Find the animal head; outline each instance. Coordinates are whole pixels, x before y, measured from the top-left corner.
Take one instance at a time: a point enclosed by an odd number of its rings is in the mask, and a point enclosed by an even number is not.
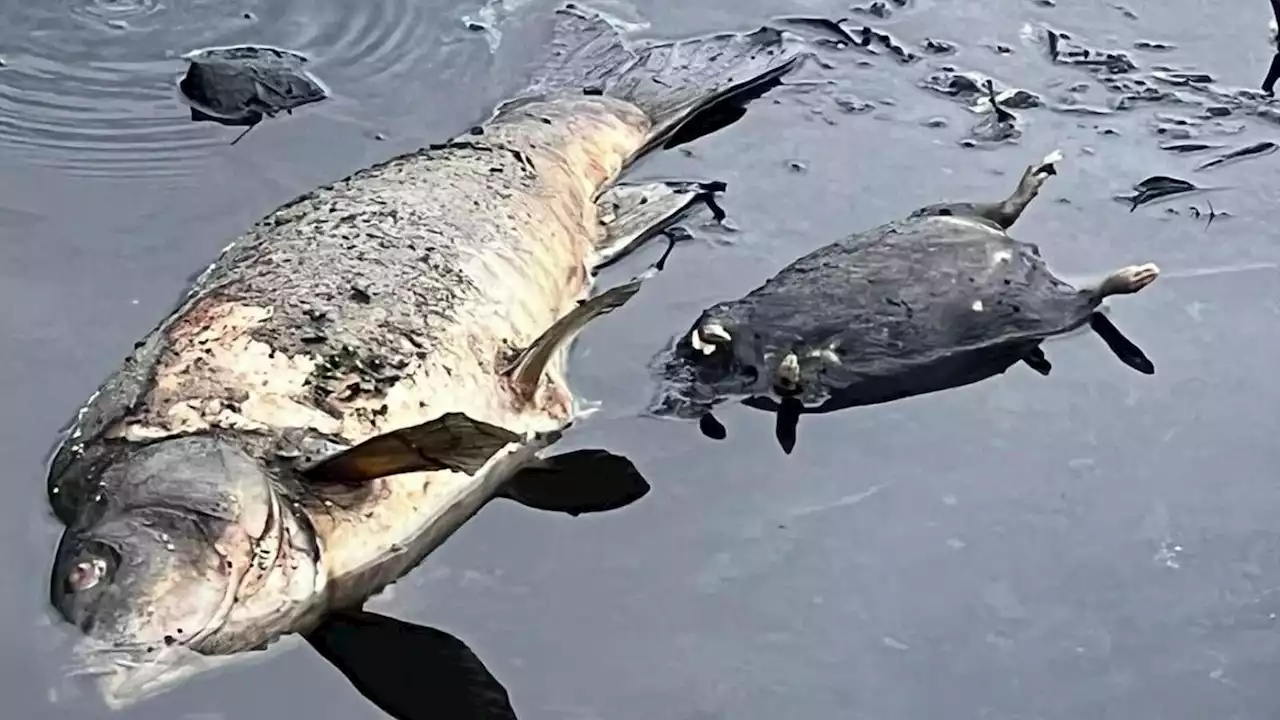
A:
[[[85,634],[76,647],[77,672],[97,676],[103,698],[117,708],[161,691],[211,664],[210,656],[263,646],[304,613],[324,582],[314,538],[301,527],[289,504],[281,504],[266,469],[239,449],[212,436],[191,436],[161,441],[125,451],[101,471],[97,485],[113,493],[88,507],[64,534],[56,553],[51,580],[51,603],[62,616]]]
[[[658,358],[656,365],[661,384],[660,390],[651,407],[651,411],[658,415],[689,419],[699,418],[714,406],[726,400],[758,393],[768,393],[772,385],[768,373],[761,339],[746,326],[723,319],[715,319],[714,308],[706,313],[685,333],[676,339],[673,346]]]

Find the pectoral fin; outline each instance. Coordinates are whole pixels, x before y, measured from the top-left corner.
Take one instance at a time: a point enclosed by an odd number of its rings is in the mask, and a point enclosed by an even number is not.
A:
[[[448,469],[473,474],[495,453],[509,444],[520,440],[520,436],[508,430],[473,419],[461,413],[448,413],[432,421],[379,435],[350,448],[328,456],[299,470],[308,481],[323,483],[356,484],[399,473]]]
[[[620,184],[609,189],[597,200],[605,226],[605,236],[597,252],[597,261],[594,266],[597,270],[612,265],[632,253],[645,243],[671,227],[699,204],[706,204],[717,221],[724,220],[725,214],[715,200],[715,194],[725,189],[724,182],[655,182],[644,184]]]
[[[574,337],[593,319],[621,307],[637,293],[643,282],[643,278],[639,278],[613,288],[585,301],[555,323],[527,348],[503,371],[511,380],[517,391],[527,398],[532,397],[548,364],[557,351],[567,347]]]
[[[538,464],[524,469],[504,486],[500,495],[534,509],[566,513],[575,516],[585,513],[604,512],[622,508],[644,497],[650,491],[650,486],[631,461],[624,457],[598,449],[584,449],[570,452],[544,459]]]

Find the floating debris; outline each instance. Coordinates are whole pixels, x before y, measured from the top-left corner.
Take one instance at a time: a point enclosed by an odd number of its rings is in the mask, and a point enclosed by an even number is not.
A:
[[[1194,219],[1198,219],[1206,215],[1208,219],[1205,226],[1206,231],[1211,226],[1214,220],[1218,217],[1229,217],[1230,213],[1223,211],[1216,211],[1210,201],[1206,200],[1207,208],[1207,212],[1202,212],[1197,206],[1190,206],[1188,210],[1191,215]]]
[[[896,10],[901,10],[906,8],[912,4],[912,0],[875,0],[864,5],[856,5],[851,8],[853,13],[859,15],[867,15],[882,20],[888,19],[893,16]]]
[[[265,118],[272,118],[281,112],[289,114],[296,108],[329,98],[329,91],[325,84],[303,67],[310,59],[298,52],[268,46],[238,45],[195,50],[182,57],[190,64],[178,83],[181,100],[190,107],[192,122],[208,121],[230,126],[242,126],[246,129],[231,142],[236,143]]]
[[[1015,140],[1021,136],[1017,116],[1002,106],[1002,102],[995,91],[994,84],[990,79],[984,84],[988,96],[973,108],[976,112],[991,112],[971,128],[969,137],[962,140],[961,144],[967,147],[973,147],[980,143],[994,143]]]
[[[957,46],[953,43],[948,41],[935,38],[925,38],[920,45],[924,52],[933,55],[948,55],[955,54],[958,50]]]
[[[1184,86],[1191,86],[1209,84],[1214,81],[1213,77],[1207,73],[1195,72],[1167,71],[1154,71],[1150,73],[1153,78],[1171,85]]]
[[[1134,185],[1135,194],[1131,196],[1116,196],[1117,200],[1131,203],[1130,212],[1136,210],[1139,206],[1167,198],[1201,190],[1199,186],[1184,180],[1167,176],[1151,176]]]
[[[820,31],[827,35],[816,40],[840,47],[854,47],[873,55],[879,55],[877,47],[886,49],[902,63],[907,64],[917,61],[920,57],[891,35],[868,26],[853,26],[846,28],[842,23],[849,23],[849,18],[832,19],[810,16],[789,16],[773,18],[778,22]]]
[[[1046,42],[1050,59],[1056,63],[1098,69],[1114,74],[1131,72],[1137,69],[1137,65],[1122,51],[1105,51],[1087,47],[1074,41],[1068,33],[1044,27]]]
[[[1224,147],[1219,144],[1212,144],[1196,142],[1172,142],[1160,145],[1160,149],[1175,153],[1188,154],[1205,151],[1206,150]]]
[[[962,72],[945,68],[928,76],[920,82],[920,86],[933,92],[973,103],[970,108],[973,112],[987,112],[990,94],[988,87],[994,87],[996,100],[1005,108],[1018,109],[1027,109],[1044,106],[1040,97],[1028,91],[1009,87],[1003,87],[992,78],[973,72]]]
[[[1203,170],[1248,159],[1266,156],[1275,152],[1277,148],[1276,143],[1269,141],[1263,141],[1246,147],[1231,151],[1199,165],[1195,170]]]

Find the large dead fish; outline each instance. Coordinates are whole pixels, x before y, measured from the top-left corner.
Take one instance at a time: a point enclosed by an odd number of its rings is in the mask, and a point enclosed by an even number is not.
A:
[[[80,670],[96,675],[104,701],[116,708],[163,690],[216,659],[264,647],[283,634],[313,632],[334,611],[354,609],[415,566],[493,497],[507,497],[535,508],[577,513],[623,506],[648,490],[629,461],[595,449],[542,458],[574,417],[574,402],[564,377],[566,345],[589,320],[621,305],[639,289],[638,280],[587,299],[593,270],[689,208],[697,184],[614,185],[625,167],[648,151],[695,135],[700,118],[725,116],[766,92],[808,56],[772,27],[635,47],[602,18],[571,5],[557,11],[550,57],[524,94],[499,106],[486,122],[453,140],[389,160],[297,198],[256,223],[202,274],[179,307],[152,331],[80,411],[50,466],[49,499],[65,531],[52,572],[51,602],[83,634],[75,653]]]

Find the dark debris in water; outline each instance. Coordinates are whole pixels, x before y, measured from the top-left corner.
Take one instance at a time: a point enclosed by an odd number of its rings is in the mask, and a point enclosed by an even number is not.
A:
[[[1043,102],[1039,96],[1028,91],[1003,85],[994,79],[975,72],[962,72],[949,67],[944,67],[924,78],[919,85],[925,89],[969,103],[987,99],[992,91],[989,86],[993,87],[995,95],[1003,108],[1014,109],[1029,109],[1043,106]]]
[[[1221,148],[1222,144],[1216,144],[1197,142],[1171,142],[1160,145],[1160,149],[1175,153],[1188,154],[1202,152],[1207,150]]]
[[[1137,65],[1123,52],[1116,50],[1102,50],[1089,47],[1074,41],[1068,33],[1045,27],[1044,30],[1049,57],[1055,63],[1077,66],[1117,74],[1131,72],[1137,69]]]
[[[869,54],[879,56],[882,50],[886,50],[900,62],[904,64],[912,63],[920,59],[917,54],[908,49],[906,45],[889,34],[864,25],[850,25],[846,28],[845,23],[849,23],[849,18],[832,19],[812,16],[786,16],[775,18],[775,21],[822,33],[814,40],[839,48],[853,47]]]
[[[1018,121],[1018,117],[1004,107],[1003,98],[996,92],[994,82],[989,79],[983,84],[987,96],[978,107],[979,111],[984,112],[984,117],[970,129],[970,134],[959,142],[964,146],[969,147],[1014,141],[1022,136]]]
[[[1236,149],[1202,163],[1195,169],[1202,170],[1238,162],[1249,159],[1261,157],[1274,153],[1277,149],[1276,143],[1269,141],[1263,141],[1241,148]]]
[[[882,20],[890,18],[894,13],[894,9],[903,9],[910,5],[910,0],[875,0],[872,2],[853,6],[852,10],[855,14],[871,16]]]
[[[1130,211],[1132,212],[1140,206],[1160,200],[1201,190],[1200,187],[1188,181],[1168,176],[1151,176],[1132,186],[1136,194],[1129,196],[1117,196],[1117,200],[1131,203]]]
[[[921,43],[921,47],[924,52],[928,54],[938,56],[951,55],[957,53],[957,47],[955,43],[937,38],[925,38]]]
[[[272,118],[282,112],[289,114],[296,108],[324,100],[330,95],[324,83],[304,68],[310,60],[302,53],[266,46],[241,45],[197,50],[183,56],[190,64],[178,84],[182,99],[190,106],[192,121],[204,121],[247,128],[231,143],[234,144],[265,118]]]

